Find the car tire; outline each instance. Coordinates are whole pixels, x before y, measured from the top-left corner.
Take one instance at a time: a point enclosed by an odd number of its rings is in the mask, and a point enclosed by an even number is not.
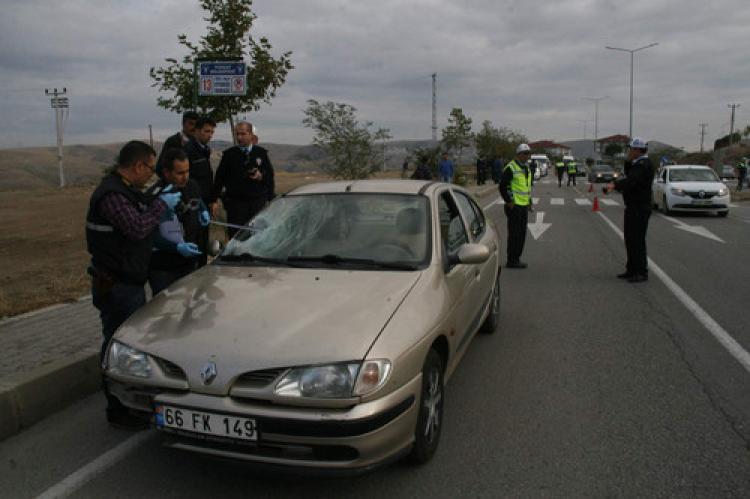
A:
[[[721,217],[727,217],[729,212],[728,210],[726,211],[722,211],[717,213],[718,216]]]
[[[433,456],[438,446],[442,429],[444,392],[443,377],[443,368],[441,356],[432,348],[426,357],[422,371],[422,383],[417,420],[415,428],[415,441],[408,459],[414,464],[423,464],[428,462]]]
[[[666,196],[665,194],[663,197],[663,204],[662,209],[663,207],[663,213],[666,215],[671,215],[673,212],[669,208]]]
[[[500,312],[501,291],[500,290],[500,273],[498,272],[491,294],[488,314],[481,326],[479,332],[483,334],[494,334],[499,324]]]

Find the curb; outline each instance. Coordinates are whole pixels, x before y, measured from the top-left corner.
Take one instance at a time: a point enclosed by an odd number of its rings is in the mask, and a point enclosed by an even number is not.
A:
[[[78,298],[71,302],[65,302],[53,304],[39,309],[33,310],[17,315],[0,317],[0,326],[8,324],[32,317],[62,308],[71,304],[91,300],[93,297],[89,294]]]
[[[28,373],[8,377],[0,381],[0,441],[11,436],[71,404],[101,389],[99,351],[84,351],[72,355],[62,360],[55,361]]]

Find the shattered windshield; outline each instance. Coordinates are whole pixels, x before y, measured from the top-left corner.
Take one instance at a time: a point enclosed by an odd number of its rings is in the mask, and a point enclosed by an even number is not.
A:
[[[241,231],[228,244],[219,261],[237,261],[245,258],[249,260],[286,262],[315,261],[322,265],[349,263],[392,263],[420,265],[426,262],[430,250],[428,204],[427,197],[415,195],[337,193],[329,194],[291,195],[276,200],[250,222],[247,230]]]

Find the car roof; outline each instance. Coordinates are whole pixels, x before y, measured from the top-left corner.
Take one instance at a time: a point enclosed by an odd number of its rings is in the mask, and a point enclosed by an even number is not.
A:
[[[436,188],[442,184],[441,182],[417,180],[395,179],[374,179],[372,180],[356,180],[325,182],[315,183],[301,186],[289,192],[287,195],[323,194],[332,193],[372,193],[395,194],[408,194],[415,195],[423,193]]]

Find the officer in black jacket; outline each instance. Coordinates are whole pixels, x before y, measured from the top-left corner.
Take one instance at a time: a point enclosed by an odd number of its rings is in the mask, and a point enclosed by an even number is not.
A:
[[[624,177],[608,184],[605,188],[606,192],[610,192],[614,189],[622,193],[625,206],[624,221],[624,237],[627,256],[626,271],[616,276],[630,282],[643,282],[648,280],[646,237],[652,202],[652,183],[654,176],[654,169],[647,155],[647,144],[644,139],[636,137],[629,143],[628,159],[624,167]]]
[[[189,175],[201,188],[201,198],[206,206],[213,211],[213,207],[216,201],[214,194],[214,173],[210,163],[211,150],[208,145],[216,128],[216,122],[209,117],[205,116],[198,119],[193,138],[183,147],[190,162]],[[208,228],[202,230],[199,238],[198,245],[203,254],[199,259],[199,267],[207,264]]]
[[[144,285],[147,278],[154,231],[163,213],[177,205],[181,197],[180,193],[161,193],[157,199],[140,192],[155,172],[156,153],[149,145],[139,141],[130,141],[120,150],[116,170],[104,178],[92,195],[86,219],[86,233],[87,245],[91,258],[89,273],[92,277],[92,303],[99,311],[102,324],[103,341],[99,359],[104,361],[111,338],[118,327],[134,312],[145,303]],[[135,417],[104,386],[108,402],[107,413],[108,421],[115,426],[131,428],[142,428],[147,423]]]
[[[227,220],[230,224],[243,225],[263,209],[265,205],[275,197],[274,170],[265,148],[258,146],[254,139],[253,126],[247,122],[239,122],[235,128],[238,145],[225,150],[217,171],[214,186],[214,199],[220,198],[227,213]],[[230,237],[236,233],[236,229],[229,228]]]
[[[163,146],[157,161],[157,168],[156,173],[161,176],[161,171],[163,167],[165,152],[173,148],[182,149],[194,134],[196,123],[199,117],[197,113],[193,111],[186,111],[182,117],[182,130],[167,138],[163,145]]]

